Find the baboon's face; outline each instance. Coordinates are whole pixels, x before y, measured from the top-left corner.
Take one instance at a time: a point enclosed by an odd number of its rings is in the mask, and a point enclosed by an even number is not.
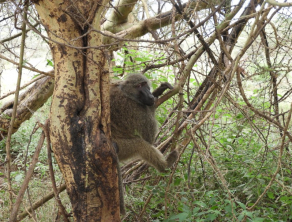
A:
[[[147,82],[142,82],[134,86],[136,88],[137,92],[137,100],[141,103],[147,106],[151,106],[154,105],[155,99],[150,90],[150,88]]]
[[[155,102],[155,98],[153,94],[151,93],[148,79],[144,76],[140,74],[129,74],[126,79],[120,87],[124,94],[129,98],[141,105],[148,106],[153,106]]]

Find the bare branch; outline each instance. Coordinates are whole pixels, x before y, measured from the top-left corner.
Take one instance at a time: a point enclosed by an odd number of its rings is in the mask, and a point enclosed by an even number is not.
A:
[[[38,161],[38,157],[45,139],[45,135],[43,131],[42,133],[37,146],[33,157],[33,161],[32,161],[30,166],[28,170],[24,180],[20,189],[12,210],[10,216],[10,221],[16,221],[18,211],[24,195],[30,180],[34,172],[34,169]]]
[[[47,202],[53,198],[54,196],[54,191],[52,191],[46,195],[32,205],[32,208],[28,208],[27,211],[22,212],[17,218],[17,220],[18,222],[23,220],[23,219],[30,214],[27,213],[33,210],[35,210],[42,206]],[[59,193],[63,192],[66,188],[66,185],[64,184],[62,185],[58,188],[58,193]]]
[[[272,5],[277,6],[284,7],[288,7],[292,6],[292,2],[286,2],[284,3],[278,2],[274,0],[266,0],[266,2]]]

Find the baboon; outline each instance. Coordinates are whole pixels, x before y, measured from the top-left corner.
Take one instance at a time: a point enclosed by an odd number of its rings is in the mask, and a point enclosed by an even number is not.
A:
[[[118,155],[119,161],[124,161],[133,158],[138,158],[142,159],[154,167],[161,172],[165,172],[167,168],[171,167],[178,157],[178,152],[175,150],[170,153],[166,159],[159,150],[152,146],[157,132],[157,122],[155,118],[155,99],[163,93],[166,89],[171,87],[168,83],[164,83],[157,89],[152,94],[150,90],[150,84],[148,79],[141,74],[129,74],[125,80],[111,85],[110,96],[110,107],[112,140]],[[119,167],[118,168],[120,199],[120,205],[121,213],[125,214],[122,184],[122,180]]]
[[[125,80],[113,85],[112,85],[110,94],[111,118],[111,125],[112,139],[117,145],[117,152],[119,161],[124,161],[133,158],[141,158],[161,172],[165,172],[165,170],[173,165],[177,158],[177,151],[172,151],[166,159],[159,150],[152,146],[157,132],[157,122],[155,118],[155,98],[150,91],[150,84],[148,79],[141,74],[129,74]],[[160,92],[155,94],[159,96]]]

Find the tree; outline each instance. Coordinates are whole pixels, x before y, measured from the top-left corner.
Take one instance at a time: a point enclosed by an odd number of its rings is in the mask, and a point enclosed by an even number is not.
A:
[[[229,196],[230,203],[234,201],[226,180],[217,166],[214,158],[206,144],[206,153],[203,152],[197,139],[197,130],[216,113],[216,109],[222,104],[222,100],[226,99],[244,115],[250,115],[243,109],[247,109],[271,124],[278,130],[283,140],[279,157],[280,162],[286,135],[292,142],[292,136],[288,130],[290,110],[286,124],[279,121],[279,104],[277,78],[273,65],[270,59],[269,44],[266,33],[266,27],[281,8],[275,8],[273,0],[268,3],[260,1],[250,1],[246,7],[243,0],[233,7],[230,1],[206,3],[202,1],[191,1],[183,4],[179,1],[172,1],[163,8],[158,1],[158,11],[155,16],[141,19],[144,14],[137,10],[140,6],[138,0],[119,0],[114,7],[110,1],[66,1],[34,1],[30,7],[38,13],[39,21],[46,30],[46,35],[38,30],[35,25],[30,23],[33,18],[37,20],[30,10],[28,20],[25,15],[28,5],[24,6],[14,1],[14,7],[23,12],[18,16],[28,26],[29,30],[22,29],[22,34],[30,30],[42,36],[49,43],[54,63],[53,79],[47,76],[45,81],[38,81],[39,87],[31,87],[27,93],[20,97],[18,105],[28,102],[30,108],[37,109],[53,94],[47,134],[45,124],[42,138],[47,137],[65,180],[75,221],[120,221],[116,157],[110,139],[109,98],[109,78],[112,68],[110,62],[114,51],[123,48],[124,56],[130,60],[128,65],[125,61],[122,73],[127,69],[135,69],[135,64],[144,73],[148,71],[173,65],[176,79],[175,87],[157,101],[157,105],[174,96],[177,102],[168,117],[177,119],[168,128],[168,137],[160,146],[162,152],[174,146],[180,147],[182,153],[191,144],[197,149],[198,155],[204,156],[208,154],[207,162],[211,165]],[[247,99],[240,75],[247,77],[243,62],[247,51],[261,38],[266,58],[267,68],[272,80],[273,99],[270,107],[275,112],[266,114]],[[28,109],[17,108],[18,113],[14,115],[16,102],[9,102],[1,107],[2,117],[0,124],[2,129],[10,128],[11,133],[16,132],[21,123],[32,115]],[[159,63],[135,59],[126,43],[155,44],[167,51],[169,58],[163,57]],[[196,91],[193,95],[190,88],[191,74],[196,63],[207,67],[207,75],[198,79]],[[209,8],[203,20],[194,23],[194,12]],[[244,105],[235,100],[230,92],[234,83],[239,87],[235,91],[241,95]],[[129,180],[137,179],[147,166],[142,164],[130,175]],[[19,205],[14,204],[10,219],[15,222]],[[244,44],[240,44],[239,38],[243,31],[247,32]],[[182,46],[188,42],[191,34],[195,39],[190,47]],[[262,196],[259,196],[254,205],[248,207],[252,211]],[[183,108],[187,108],[187,116],[183,119]],[[40,95],[44,93],[44,97],[33,98],[29,95]],[[204,63],[201,55],[206,55],[209,59]],[[20,61],[20,70],[24,68],[33,69],[25,66]],[[163,31],[165,26],[170,26],[169,33]],[[139,38],[147,34],[152,40]],[[147,8],[145,1],[141,1],[145,12]],[[194,118],[198,119],[196,124],[190,124]],[[136,10],[136,19],[131,17]],[[63,209],[64,220],[67,214]],[[8,147],[8,166],[10,160]],[[212,26],[212,32],[206,31]],[[185,91],[188,97],[182,97]],[[240,45],[240,50],[233,52]],[[7,116],[12,116],[13,123]],[[164,215],[167,217],[167,206]],[[1,59],[9,59],[1,55]],[[126,164],[124,171],[130,166]],[[274,175],[271,183],[276,179]],[[249,30],[248,23],[252,24]],[[1,43],[7,42],[4,38]],[[201,140],[202,145],[207,143]],[[289,94],[289,89],[284,95]],[[279,166],[274,174],[279,171]],[[162,125],[167,126],[165,121]],[[170,136],[169,131],[173,132]]]

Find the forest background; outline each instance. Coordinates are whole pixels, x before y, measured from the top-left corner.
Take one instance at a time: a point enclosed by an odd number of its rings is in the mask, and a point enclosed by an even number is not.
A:
[[[243,1],[118,0],[114,1],[12,1],[0,0],[0,73],[1,77],[0,104],[0,221],[208,221],[292,221],[291,152],[292,70],[292,1],[257,0]],[[121,216],[119,212],[119,198],[116,162],[110,138],[109,99],[109,82],[113,79],[122,79],[127,73],[140,72],[149,78],[154,89],[162,82],[169,82],[175,87],[167,91],[156,103],[159,128],[155,146],[166,154],[171,150],[178,149],[180,153],[179,159],[168,173],[160,173],[140,161],[132,161],[121,166],[125,193],[126,215]]]

